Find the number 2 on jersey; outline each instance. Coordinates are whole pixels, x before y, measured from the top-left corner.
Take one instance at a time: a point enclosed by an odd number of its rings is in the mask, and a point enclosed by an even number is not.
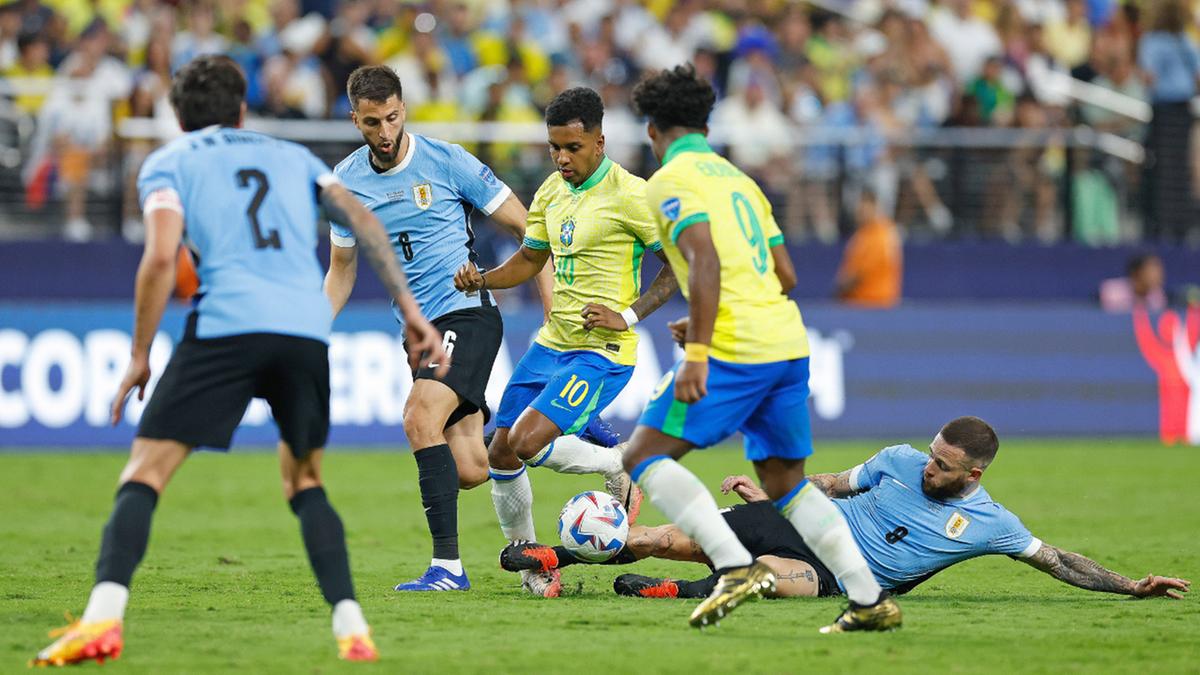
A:
[[[769,253],[759,220],[749,200],[741,192],[733,192],[732,197],[732,207],[740,228],[741,232],[747,241],[755,250],[755,256],[753,260],[754,267],[759,274],[765,274],[768,268],[767,260]]]
[[[280,236],[277,229],[273,229],[264,235],[258,216],[258,212],[270,187],[267,177],[261,170],[254,168],[246,168],[238,171],[236,175],[239,187],[243,188],[250,187],[251,180],[256,184],[255,192],[246,210],[247,217],[250,223],[256,249],[272,248],[277,250],[282,248]]]

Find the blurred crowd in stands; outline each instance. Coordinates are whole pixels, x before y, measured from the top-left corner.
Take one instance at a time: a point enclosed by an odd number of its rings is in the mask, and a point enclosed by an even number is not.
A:
[[[165,137],[178,132],[166,97],[172,72],[197,54],[224,52],[241,64],[249,80],[248,105],[255,116],[291,119],[345,119],[350,108],[343,89],[350,71],[363,64],[386,63],[401,75],[410,122],[451,121],[539,122],[548,100],[568,86],[587,85],[600,91],[607,106],[605,126],[612,158],[645,176],[655,167],[642,142],[644,131],[628,104],[629,92],[643,72],[691,61],[719,90],[713,142],[766,187],[789,238],[834,242],[853,233],[866,200],[875,220],[895,221],[898,237],[986,237],[1109,244],[1141,239],[1197,242],[1195,198],[1200,192],[1190,106],[1200,75],[1194,8],[1182,0],[827,0],[813,4],[780,0],[16,0],[0,7],[0,67],[6,93],[0,123],[0,227],[57,207],[68,239],[99,237],[90,200],[105,194],[122,204],[127,235],[136,236],[136,204],[130,193],[131,177],[153,143],[116,141],[115,126],[126,117],[153,118]],[[550,167],[543,146],[495,141],[469,145],[519,192],[535,188]],[[1122,106],[1079,104],[1060,83],[1067,75],[1117,93],[1154,111],[1149,123],[1116,111]],[[1126,144],[1071,141],[1077,124],[1114,135]],[[939,136],[960,127],[1006,132],[983,143],[977,135]],[[1143,160],[1110,148],[1145,147]]]

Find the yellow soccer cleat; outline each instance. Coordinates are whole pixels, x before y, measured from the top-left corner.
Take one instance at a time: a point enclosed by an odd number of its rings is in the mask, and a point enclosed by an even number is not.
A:
[[[846,610],[830,625],[821,628],[819,633],[826,634],[860,631],[892,631],[902,626],[902,614],[898,604],[884,591],[875,604],[866,606],[851,602]]]
[[[102,663],[107,659],[118,659],[123,647],[122,622],[119,618],[109,620],[90,622],[75,621],[64,627],[50,632],[50,637],[59,637],[56,641],[38,653],[36,657],[30,662],[30,666],[66,666],[92,660]]]
[[[743,602],[759,598],[768,593],[773,593],[776,588],[776,579],[772,570],[763,563],[756,561],[749,566],[731,570],[722,575],[712,593],[696,607],[689,620],[691,626],[698,628],[715,625]]]
[[[337,639],[339,654],[340,659],[348,661],[365,661],[370,662],[377,661],[379,657],[377,649],[369,634],[358,634]]]

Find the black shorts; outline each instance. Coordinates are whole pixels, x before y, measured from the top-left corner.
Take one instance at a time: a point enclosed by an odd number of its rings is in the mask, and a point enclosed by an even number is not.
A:
[[[228,449],[234,432],[253,397],[266,398],[283,440],[297,457],[303,457],[313,449],[324,447],[328,436],[330,394],[328,348],[326,343],[314,339],[268,333],[255,333],[208,339],[186,338],[179,343],[153,393],[139,424],[138,437],[179,441],[189,446]]]
[[[485,424],[491,416],[486,403],[486,390],[492,369],[503,339],[503,324],[500,312],[495,306],[481,306],[454,311],[437,318],[431,322],[441,332],[445,346],[451,357],[451,365],[447,374],[440,381],[456,393],[464,401],[450,416],[445,426],[449,427],[466,417],[478,411],[483,411]],[[414,372],[413,379],[435,379],[435,368],[421,367]]]
[[[783,558],[804,561],[812,566],[818,578],[818,597],[842,595],[835,576],[826,568],[808,546],[790,522],[779,513],[770,501],[739,505],[723,511],[722,515],[740,541],[755,558],[765,555],[771,555]]]

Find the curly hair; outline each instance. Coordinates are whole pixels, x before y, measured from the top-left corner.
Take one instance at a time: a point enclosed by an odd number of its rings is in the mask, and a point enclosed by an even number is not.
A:
[[[234,126],[238,123],[247,87],[246,81],[239,66],[231,58],[221,55],[206,55],[195,58],[176,73],[169,95],[169,100],[176,113],[182,129],[186,132],[202,129],[211,125]]]
[[[637,85],[632,94],[635,110],[657,128],[663,130],[678,127],[698,129],[705,127],[716,99],[714,90],[710,83],[696,75],[694,65],[679,65],[670,70],[663,70],[648,76]]]
[[[576,120],[581,122],[585,130],[590,131],[600,125],[602,121],[604,111],[602,99],[597,92],[587,87],[575,87],[564,91],[555,97],[546,108],[545,117],[547,126],[565,126]]]

